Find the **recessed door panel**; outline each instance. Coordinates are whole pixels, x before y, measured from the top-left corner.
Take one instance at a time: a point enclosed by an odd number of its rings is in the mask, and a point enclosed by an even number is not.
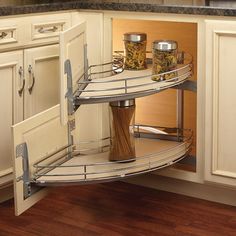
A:
[[[60,88],[59,83],[59,45],[52,45],[51,46],[47,46],[29,49],[25,50],[24,54],[25,66],[26,86],[24,106],[24,117],[25,119],[36,114],[56,105],[59,104],[59,92]]]
[[[12,139],[11,136],[11,126],[16,123],[22,121],[23,117],[23,91],[24,87],[23,66],[23,51],[14,51],[16,52],[1,53],[0,64],[0,105],[1,109],[0,122],[0,178],[0,188],[11,181],[12,181],[12,175],[11,146]]]
[[[61,70],[60,68],[61,88],[61,120],[63,125],[67,124],[68,118],[68,105],[67,98],[68,94],[67,79],[67,67],[65,65],[66,62],[70,61],[72,80],[72,91],[74,92],[77,87],[76,82],[83,76],[84,72],[85,63],[86,43],[86,24],[82,23],[73,27],[68,30],[61,33],[60,36],[60,64]]]
[[[46,189],[37,189],[35,192],[34,183],[35,178],[34,174],[35,170],[34,164],[64,147],[68,146],[68,131],[67,126],[61,126],[60,121],[60,107],[58,104],[57,106],[38,114],[12,127],[14,143],[13,148],[14,179],[15,211],[16,215],[20,214],[44,197],[46,193]]]

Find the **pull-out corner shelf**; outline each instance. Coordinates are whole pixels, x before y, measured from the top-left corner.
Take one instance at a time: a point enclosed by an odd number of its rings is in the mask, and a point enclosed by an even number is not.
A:
[[[59,155],[59,159],[55,158],[54,154],[44,158],[41,161],[34,164],[34,170],[33,183],[37,185],[51,185],[78,184],[109,181],[112,181],[149,172],[166,167],[175,163],[188,155],[190,151],[192,142],[192,132],[189,130],[185,130],[181,127],[175,128],[165,128],[136,125],[134,134],[135,138],[135,158],[125,161],[117,161],[113,162],[109,160],[111,142],[110,138],[104,139],[103,144],[98,153],[87,153],[77,149],[75,144],[70,150],[70,153],[66,153],[67,148],[60,150],[65,154]],[[160,81],[152,81],[153,76],[151,69],[137,71],[125,70],[120,70],[122,65],[118,59],[118,73],[112,69],[113,63],[109,63],[97,66],[91,66],[85,76],[83,75],[77,82],[78,87],[73,94],[73,105],[77,110],[80,105],[118,101],[133,99],[157,93],[166,89],[178,86],[186,82],[192,75],[192,57],[186,59],[174,70],[157,75]],[[70,63],[66,62],[65,66],[68,79],[71,79],[71,72]],[[107,77],[104,77],[102,71],[109,72]],[[165,80],[166,75],[171,75],[171,79]],[[103,68],[108,65],[108,70]],[[108,142],[104,146],[104,140]],[[57,161],[50,161],[51,158]],[[112,72],[112,76],[108,75]],[[141,131],[143,127],[144,132]]]
[[[137,131],[135,133],[135,141],[136,157],[127,161],[119,161],[113,162],[109,161],[109,149],[101,149],[101,153],[88,154],[75,150],[72,157],[68,158],[67,154],[61,156],[61,163],[58,164],[58,159],[55,163],[47,164],[43,164],[48,162],[48,158],[53,158],[53,155],[34,165],[35,168],[34,183],[41,186],[56,185],[81,184],[88,183],[112,181],[154,171],[168,166],[174,164],[188,155],[191,149],[192,139],[192,133],[190,130],[164,129],[173,132],[167,135],[163,134],[156,134],[147,131],[143,132],[138,131],[140,126],[136,126]]]
[[[150,95],[157,93],[169,88],[175,87],[182,84],[188,80],[192,75],[192,65],[190,61],[189,63],[178,65],[178,68],[174,70],[157,75],[155,75],[161,78],[172,74],[172,78],[167,80],[152,81],[153,76],[150,68],[145,70],[135,71],[129,70],[125,70],[122,72],[115,75],[93,79],[83,80],[78,82],[79,85],[73,96],[74,98],[74,103],[77,107],[82,104],[90,104],[108,102],[126,100],[133,99]],[[91,71],[95,68],[90,68]],[[96,73],[90,72],[92,74]]]
[[[86,26],[84,23],[73,27],[60,35],[61,94],[60,99],[62,103],[13,126],[14,159],[14,175],[16,214],[20,214],[46,195],[47,189],[40,186],[50,186],[93,183],[113,181],[154,171],[172,165],[187,156],[191,150],[193,135],[192,131],[183,129],[183,89],[196,91],[196,83],[188,80],[192,75],[192,57],[187,54],[182,53],[177,68],[157,75],[153,75],[151,69],[137,71],[123,70],[124,58],[120,57],[111,62],[100,65],[88,67],[86,39]],[[132,153],[132,159],[121,161],[112,161],[116,156],[111,151],[112,138],[108,137],[98,141],[90,141],[95,145],[74,143],[77,132],[75,112],[83,104],[106,103],[133,99],[154,94],[173,87],[178,88],[177,97],[177,128],[152,127],[143,125],[128,125],[127,129],[131,130],[130,135],[134,135],[135,154]],[[79,58],[75,57],[76,51]]]

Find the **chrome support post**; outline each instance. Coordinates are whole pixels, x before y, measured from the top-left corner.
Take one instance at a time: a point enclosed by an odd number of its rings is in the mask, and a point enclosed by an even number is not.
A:
[[[177,129],[178,127],[177,132],[178,141],[182,141],[182,137],[183,135],[182,131],[184,127],[184,90],[180,89],[178,89],[177,92]]]

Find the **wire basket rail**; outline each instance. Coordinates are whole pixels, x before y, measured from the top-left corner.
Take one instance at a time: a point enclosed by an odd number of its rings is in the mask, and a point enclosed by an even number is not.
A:
[[[87,73],[87,77],[83,76],[77,81],[78,87],[74,93],[74,104],[78,106],[82,104],[87,104],[126,100],[150,95],[175,86],[182,84],[192,76],[192,56],[187,53],[181,52],[180,55],[177,68],[174,70],[156,75],[152,75],[151,64],[151,59],[148,59],[149,68],[145,70],[139,70],[137,71],[124,69],[124,58],[120,55],[114,57],[113,62],[100,65],[96,65],[90,66]],[[152,77],[159,77],[158,81],[153,81]],[[166,80],[163,78],[171,76],[171,79]]]
[[[75,145],[73,148],[73,154],[69,157],[66,151],[68,147],[65,147],[55,153],[45,157],[38,162],[34,164],[35,172],[33,176],[33,182],[39,185],[51,185],[78,184],[111,181],[142,174],[150,172],[172,165],[187,156],[191,150],[192,140],[193,135],[191,130],[182,130],[175,128],[164,128],[135,125],[135,139],[136,157],[128,160],[112,162],[108,161],[109,153],[109,146],[110,138],[106,138],[100,141],[101,146],[98,148],[99,152],[92,150],[77,150]],[[162,132],[153,132],[153,130],[158,130]]]

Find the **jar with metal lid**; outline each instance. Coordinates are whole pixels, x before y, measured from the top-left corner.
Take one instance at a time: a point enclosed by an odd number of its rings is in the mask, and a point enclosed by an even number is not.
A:
[[[109,158],[110,161],[135,161],[135,146],[134,133],[135,111],[135,99],[115,102],[110,102],[110,118],[111,140],[111,146]]]
[[[162,76],[157,75],[159,74],[171,71],[177,68],[177,64],[178,44],[176,41],[170,40],[157,40],[153,42],[153,60],[152,75],[153,73],[152,79],[156,81],[163,80],[167,80],[176,77],[176,72],[166,74]]]
[[[125,56],[125,69],[132,70],[140,70],[145,69],[147,68],[146,61],[146,52],[147,36],[145,33],[141,33],[132,32],[128,33],[124,33]]]

